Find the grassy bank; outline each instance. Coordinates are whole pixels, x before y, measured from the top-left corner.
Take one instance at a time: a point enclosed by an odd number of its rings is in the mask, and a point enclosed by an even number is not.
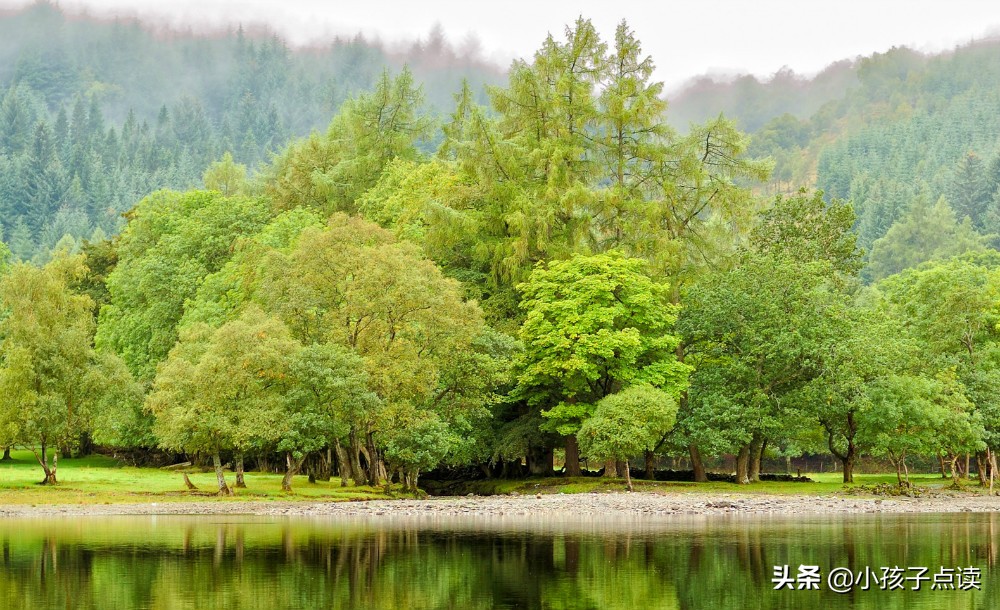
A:
[[[213,495],[216,485],[214,472],[189,471],[189,477],[201,492],[187,492],[180,472],[149,468],[128,467],[111,458],[104,456],[60,460],[58,472],[60,484],[54,487],[37,485],[42,478],[41,470],[30,451],[14,451],[14,461],[0,463],[0,504],[92,504],[161,502],[259,500],[342,501],[387,498],[384,489],[361,486],[341,487],[339,481],[309,483],[305,476],[296,477],[291,495],[280,490],[281,475],[252,472],[246,473],[247,489],[235,489],[236,495],[229,499]],[[684,493],[688,492],[730,494],[829,495],[846,491],[839,473],[808,474],[816,482],[763,482],[747,486],[721,482],[700,483],[635,481],[636,491]],[[624,490],[623,480],[587,477],[573,478],[556,477],[543,479],[473,481],[449,485],[448,493],[463,495],[594,493]],[[935,474],[910,476],[914,485],[932,488],[946,488],[951,482]],[[856,485],[895,484],[895,474],[856,474]],[[973,482],[967,488],[971,493],[980,490]],[[233,473],[227,473],[230,484],[234,482]]]
[[[13,461],[0,461],[0,504],[74,504],[156,502],[259,500],[353,500],[386,498],[385,490],[362,486],[341,487],[339,479],[326,482],[309,483],[306,476],[296,477],[293,484],[294,493],[288,494],[280,490],[281,474],[246,472],[247,489],[234,489],[235,494],[231,499],[213,495],[217,485],[214,471],[189,471],[189,476],[200,492],[186,491],[181,472],[160,469],[129,467],[107,456],[93,456],[76,459],[60,459],[57,474],[60,483],[55,486],[42,486],[37,484],[43,477],[42,470],[30,451],[13,451]],[[227,472],[227,480],[232,486],[236,476]]]
[[[855,474],[855,483],[844,486],[841,473],[805,473],[813,482],[764,481],[748,485],[738,485],[733,483],[714,481],[706,483],[633,480],[635,491],[683,493],[688,492],[716,492],[723,494],[812,495],[829,495],[846,492],[856,487],[860,493],[866,488],[880,484],[897,485],[896,474]],[[578,477],[574,478],[554,477],[541,479],[490,480],[458,482],[452,482],[436,489],[437,493],[457,495],[475,494],[480,495],[578,493],[599,493],[609,491],[622,491],[625,487],[623,479],[607,479],[599,477]],[[910,474],[911,485],[932,490],[948,488],[952,485],[951,479],[944,479],[938,474]],[[980,489],[975,481],[964,481],[964,489],[975,494]]]

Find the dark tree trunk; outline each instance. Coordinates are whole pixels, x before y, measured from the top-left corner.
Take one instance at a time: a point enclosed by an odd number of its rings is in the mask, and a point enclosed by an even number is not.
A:
[[[749,465],[750,449],[749,445],[742,445],[736,459],[736,484],[749,484]]]
[[[986,451],[981,451],[976,453],[976,462],[978,483],[980,487],[986,487],[988,484],[987,465],[986,467],[988,457]]]
[[[530,475],[549,477],[553,475],[554,465],[553,461],[554,457],[552,448],[533,446],[529,445],[527,458],[529,471]]]
[[[187,473],[182,473],[183,478],[186,488],[190,491],[198,491],[197,487],[193,484],[189,477]]]
[[[688,448],[695,482],[708,482],[707,474],[704,465],[700,452],[696,444],[692,443]]]
[[[624,463],[624,467],[626,482],[627,487],[630,492],[634,491],[632,482],[630,474],[630,470],[629,461],[625,459]]]
[[[366,436],[366,440],[368,461],[368,472],[367,474],[368,484],[373,487],[378,486],[385,477],[385,466],[378,453],[372,433],[368,432]]]
[[[218,488],[218,494],[221,495],[230,496],[234,494],[227,484],[225,480],[221,459],[219,453],[215,452],[213,455],[213,464],[217,478]]]
[[[948,478],[949,476],[946,465],[945,457],[940,453],[938,453],[939,464],[940,468],[941,476],[943,478]]]
[[[351,476],[355,485],[364,485],[364,476],[360,461],[360,452],[361,448],[357,438],[356,432],[352,430],[349,435],[349,448],[348,448],[351,472]]]
[[[646,450],[644,456],[646,479],[651,481],[655,479],[655,455],[653,451]]]
[[[1,459],[0,457],[0,461],[8,461],[12,460],[11,453],[11,446],[10,448],[9,446],[4,448],[3,455]]]
[[[849,412],[847,416],[847,433],[845,436],[847,443],[847,447],[846,452],[840,452],[837,448],[834,442],[834,431],[832,426],[827,426],[828,448],[835,457],[841,461],[843,474],[843,483],[853,483],[853,472],[857,451],[854,442],[856,431],[856,427],[853,412]]]
[[[244,477],[244,458],[242,453],[240,453],[235,456],[235,471],[236,479],[235,488],[246,488]]]
[[[85,432],[80,433],[79,440],[79,444],[77,456],[82,457],[88,456],[92,454],[94,450],[94,445],[92,437],[90,433],[85,431]]]
[[[578,477],[582,475],[580,464],[580,454],[577,439],[575,435],[569,435],[565,437],[565,474],[569,477]]]
[[[759,435],[755,434],[752,439],[749,448],[748,478],[749,482],[760,482],[761,457],[765,446],[765,440]]]

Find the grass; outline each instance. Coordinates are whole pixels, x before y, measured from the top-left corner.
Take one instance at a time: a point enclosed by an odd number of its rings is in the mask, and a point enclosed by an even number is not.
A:
[[[150,468],[129,467],[107,456],[92,456],[75,459],[59,459],[57,475],[60,484],[53,486],[44,486],[36,484],[43,479],[43,471],[30,451],[13,451],[13,461],[0,461],[0,504],[92,504],[209,501],[218,502],[256,500],[262,501],[293,500],[330,500],[335,501],[386,498],[385,489],[365,486],[341,487],[339,479],[309,483],[306,476],[295,476],[292,493],[282,492],[280,486],[282,475],[278,474],[246,472],[247,489],[234,489],[235,495],[231,497],[214,496],[217,484],[214,472],[189,471],[189,477],[202,493],[186,491],[181,472]],[[227,471],[227,481],[232,487],[236,477]]]
[[[682,493],[697,493],[790,495],[830,495],[843,492],[850,488],[863,485],[870,486],[882,483],[897,485],[896,474],[854,474],[855,483],[844,486],[841,473],[807,473],[814,483],[767,481],[746,485],[714,481],[706,483],[633,480],[635,491]],[[598,493],[625,489],[624,479],[608,479],[596,477],[577,477],[573,478],[553,477],[554,478],[474,481],[466,482],[455,488],[453,493],[474,493],[478,495],[519,494]],[[934,489],[943,489],[951,486],[951,479],[944,479],[938,474],[910,474],[911,485]],[[968,492],[979,492],[979,487],[973,482],[966,482]]]
[[[190,492],[185,489],[181,472],[160,469],[127,467],[106,455],[60,460],[58,470],[59,485],[45,486],[36,484],[42,479],[42,471],[30,451],[13,451],[13,461],[0,462],[0,504],[99,504],[202,501],[220,502],[239,501],[339,501],[374,499],[391,497],[382,487],[355,486],[341,487],[338,479],[309,483],[306,476],[297,476],[293,483],[293,494],[280,491],[281,474],[249,472],[245,475],[248,489],[235,489],[233,497],[220,497],[213,494],[217,487],[214,471],[188,470],[189,477],[201,492]],[[816,482],[762,482],[747,486],[721,482],[702,483],[634,481],[636,491],[688,493],[803,495],[830,495],[846,490],[839,473],[808,474]],[[521,494],[595,493],[624,490],[624,480],[589,477],[566,478],[555,477],[540,479],[469,481],[452,488],[451,493],[487,495],[516,493]],[[950,479],[943,479],[937,474],[917,474],[910,477],[912,483],[921,487],[944,488],[951,485]],[[896,484],[896,474],[855,474],[855,485]],[[974,482],[967,485],[970,491],[979,492]],[[227,479],[231,486],[236,478],[227,472]]]

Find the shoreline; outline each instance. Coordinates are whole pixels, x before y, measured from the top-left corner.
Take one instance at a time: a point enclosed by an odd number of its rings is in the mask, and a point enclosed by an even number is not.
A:
[[[977,513],[1000,512],[1000,497],[960,494],[914,498],[837,495],[789,496],[770,494],[723,494],[707,492],[656,493],[652,492],[609,492],[597,493],[502,496],[457,496],[414,499],[347,501],[249,501],[155,502],[128,504],[0,505],[0,518],[78,516],[230,515],[354,518],[391,517],[525,517],[592,518],[631,517],[668,520],[672,517],[727,515],[791,516],[796,515],[850,515],[874,513]]]

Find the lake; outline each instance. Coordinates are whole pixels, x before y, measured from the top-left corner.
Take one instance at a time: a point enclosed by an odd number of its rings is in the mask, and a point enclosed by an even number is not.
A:
[[[542,517],[329,519],[241,517],[106,517],[16,518],[0,522],[3,570],[0,576],[0,608],[154,608],[160,610],[220,608],[273,609],[339,608],[396,609],[416,608],[689,609],[759,608],[1000,609],[1000,591],[995,582],[1000,522],[995,514],[845,515],[829,517],[701,517],[663,519],[615,518],[566,522]],[[853,589],[845,594],[831,591],[830,572],[837,568],[835,587]]]

